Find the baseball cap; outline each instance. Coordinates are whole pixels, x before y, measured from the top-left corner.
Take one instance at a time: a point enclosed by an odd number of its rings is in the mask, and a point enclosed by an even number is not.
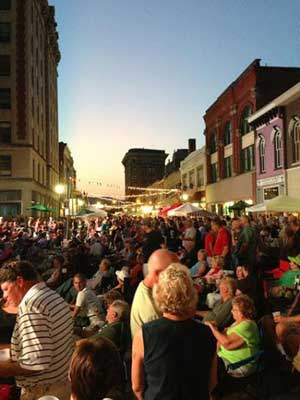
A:
[[[300,266],[300,254],[299,254],[295,257],[288,257],[288,260],[293,263],[299,266]]]

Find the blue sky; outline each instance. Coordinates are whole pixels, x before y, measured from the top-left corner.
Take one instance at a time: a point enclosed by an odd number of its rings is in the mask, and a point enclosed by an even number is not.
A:
[[[108,194],[119,195],[123,194],[124,173],[121,159],[130,147],[146,147],[164,149],[170,154],[176,149],[186,147],[188,138],[195,137],[199,148],[204,143],[203,130],[203,116],[205,111],[221,92],[256,58],[262,58],[262,65],[300,66],[300,0],[263,0],[184,0],[49,0],[49,4],[55,5],[62,57],[59,67],[59,107],[60,139],[68,143],[73,154],[79,179],[78,187],[87,189],[90,194]],[[89,182],[97,182],[103,185],[97,185]]]

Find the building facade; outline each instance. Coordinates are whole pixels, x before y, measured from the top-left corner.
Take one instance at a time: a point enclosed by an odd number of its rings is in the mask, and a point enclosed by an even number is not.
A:
[[[256,163],[257,185],[257,202],[260,203],[280,195],[286,194],[292,197],[300,198],[299,186],[300,176],[300,83],[298,83],[266,105],[249,118],[249,123],[254,127],[256,135]]]
[[[260,66],[260,60],[254,60],[246,69],[217,99],[206,112],[204,117],[205,123],[207,177],[206,200],[209,210],[223,214],[229,213],[230,207],[241,200],[251,204],[256,201],[255,151],[255,133],[248,123],[248,119],[253,113],[299,81],[300,75],[300,68],[276,67]]]
[[[283,127],[284,123],[283,118],[283,111],[281,108],[272,106],[272,103],[269,104],[252,115],[248,121],[255,130],[255,149],[256,171],[256,203],[262,203],[275,197],[286,193],[285,160],[285,154],[283,146],[284,142],[283,133]]]
[[[64,214],[63,210],[67,208],[69,211],[70,215],[76,215],[78,210],[78,198],[82,197],[76,190],[76,172],[72,155],[70,150],[67,144],[63,142],[59,142],[59,184],[63,186],[64,190],[60,197],[60,215]]]
[[[206,208],[206,196],[205,192],[206,182],[206,154],[205,147],[200,148],[202,149],[195,150],[190,153],[181,163],[180,169],[181,179],[181,187],[182,193],[186,194],[190,202],[200,203],[201,207]]]
[[[137,188],[145,188],[157,181],[162,179],[165,173],[165,162],[167,155],[164,150],[158,150],[138,148],[128,150],[122,161],[125,168],[125,195],[136,195],[143,194],[143,190],[132,189],[132,187]]]
[[[47,0],[34,0],[30,1],[16,0],[2,0],[0,4],[0,215],[30,214],[28,208],[37,202],[55,209],[58,205],[58,197],[54,190],[59,178],[58,123],[57,88],[57,66],[60,60],[60,54],[58,44],[58,34],[56,30],[54,7],[49,6]]]

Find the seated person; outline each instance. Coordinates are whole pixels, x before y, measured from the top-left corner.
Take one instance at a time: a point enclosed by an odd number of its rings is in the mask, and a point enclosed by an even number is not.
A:
[[[124,381],[123,376],[123,368],[121,360],[117,350],[111,341],[104,337],[100,337],[97,341],[84,341],[76,348],[70,363],[69,376],[71,387],[71,400],[91,400],[108,398],[116,400],[120,400],[124,399],[123,392]]]
[[[115,272],[117,279],[118,283],[117,284],[112,290],[117,290],[122,294],[124,294],[124,283],[125,279],[129,278],[129,268],[125,266],[126,267],[122,267],[122,269]]]
[[[241,295],[234,298],[232,302],[232,313],[235,322],[227,329],[225,333],[220,332],[214,323],[206,321],[217,341],[218,355],[222,360],[225,366],[244,360],[256,354],[260,348],[260,340],[258,327],[253,319],[254,317],[255,309],[253,301],[246,295]],[[228,373],[235,377],[245,377],[255,372],[257,365],[256,361],[252,361],[247,364],[240,367],[234,370],[229,370]]]
[[[295,287],[296,278],[299,277],[300,279],[300,254],[296,257],[288,257],[288,258],[290,262],[290,269],[281,276],[278,281],[275,282],[274,287],[271,288],[269,292],[270,295],[276,297],[281,297],[286,295],[287,293],[292,291]],[[292,294],[291,292],[291,296],[292,298]],[[300,283],[299,281],[298,284]]]
[[[103,299],[103,300],[105,311],[107,311],[108,307],[116,300],[123,300],[123,297],[121,293],[117,290],[116,290],[113,289],[101,296],[99,297]]]
[[[109,339],[114,343],[118,350],[122,353],[126,350],[131,338],[128,321],[129,317],[129,305],[125,301],[121,300],[116,300],[108,307],[106,317],[106,324],[95,334],[88,339],[91,340],[96,340],[100,337],[105,337]]]
[[[130,284],[133,289],[136,289],[139,283],[144,279],[143,270],[143,256],[140,252],[132,262],[134,261],[134,263],[132,267],[129,272],[130,278]]]
[[[87,287],[96,290],[96,288],[101,286],[102,278],[105,277],[109,278],[111,275],[110,271],[111,265],[110,261],[108,259],[104,258],[100,262],[98,271],[96,272],[92,278],[87,280]]]
[[[206,253],[207,252],[203,249],[200,249],[197,254],[197,258],[198,260],[196,264],[189,270],[192,278],[195,277],[200,277],[204,276],[207,272],[208,267],[206,259],[207,258]]]
[[[224,261],[225,263],[224,257],[220,256],[214,256],[211,260],[212,266],[210,270],[201,278],[198,278],[194,280],[195,285],[198,292],[199,293],[210,291],[211,287],[209,286],[213,285],[214,287],[218,285],[218,283],[223,276],[224,272],[223,267],[224,269]]]
[[[76,302],[75,305],[70,305],[72,312],[72,316],[75,320],[74,323],[75,327],[83,328],[88,326],[88,330],[94,330],[98,328],[104,324],[104,321],[101,320],[100,315],[103,307],[101,301],[92,290],[86,287],[86,279],[84,275],[79,273],[74,276],[73,281],[74,288],[77,292]]]
[[[53,289],[57,288],[62,282],[64,260],[64,257],[62,256],[56,255],[53,259],[53,266],[54,270],[49,278],[48,278],[46,282],[47,286],[48,286]]]
[[[217,280],[220,280],[223,276],[224,270],[223,272],[224,264],[224,257],[220,256],[216,256],[212,257],[212,266],[211,268],[204,277],[204,279],[208,282],[206,283],[215,284]]]
[[[208,322],[214,321],[217,326],[221,330],[230,325],[232,321],[232,317],[231,313],[232,307],[232,301],[235,295],[236,289],[236,282],[233,278],[227,277],[221,280],[219,288],[220,290],[221,299],[215,303],[214,308],[210,311],[196,311],[195,315],[203,318],[203,322]]]
[[[260,286],[257,277],[252,273],[250,273],[250,268],[246,265],[239,265],[236,270],[237,282],[237,288],[236,295],[245,294],[249,296],[253,300],[256,307],[261,306],[263,294],[259,292]]]

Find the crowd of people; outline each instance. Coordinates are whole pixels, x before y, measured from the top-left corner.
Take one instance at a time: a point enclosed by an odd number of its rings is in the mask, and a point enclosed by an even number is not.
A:
[[[149,400],[209,399],[222,398],[246,384],[254,387],[256,398],[274,399],[285,392],[286,399],[300,398],[300,221],[293,215],[200,218],[196,216],[167,218],[111,215],[103,219],[74,219],[69,236],[64,219],[42,218],[18,218],[6,220],[0,216],[0,399],[36,400],[48,394],[60,400],[144,399]]]

